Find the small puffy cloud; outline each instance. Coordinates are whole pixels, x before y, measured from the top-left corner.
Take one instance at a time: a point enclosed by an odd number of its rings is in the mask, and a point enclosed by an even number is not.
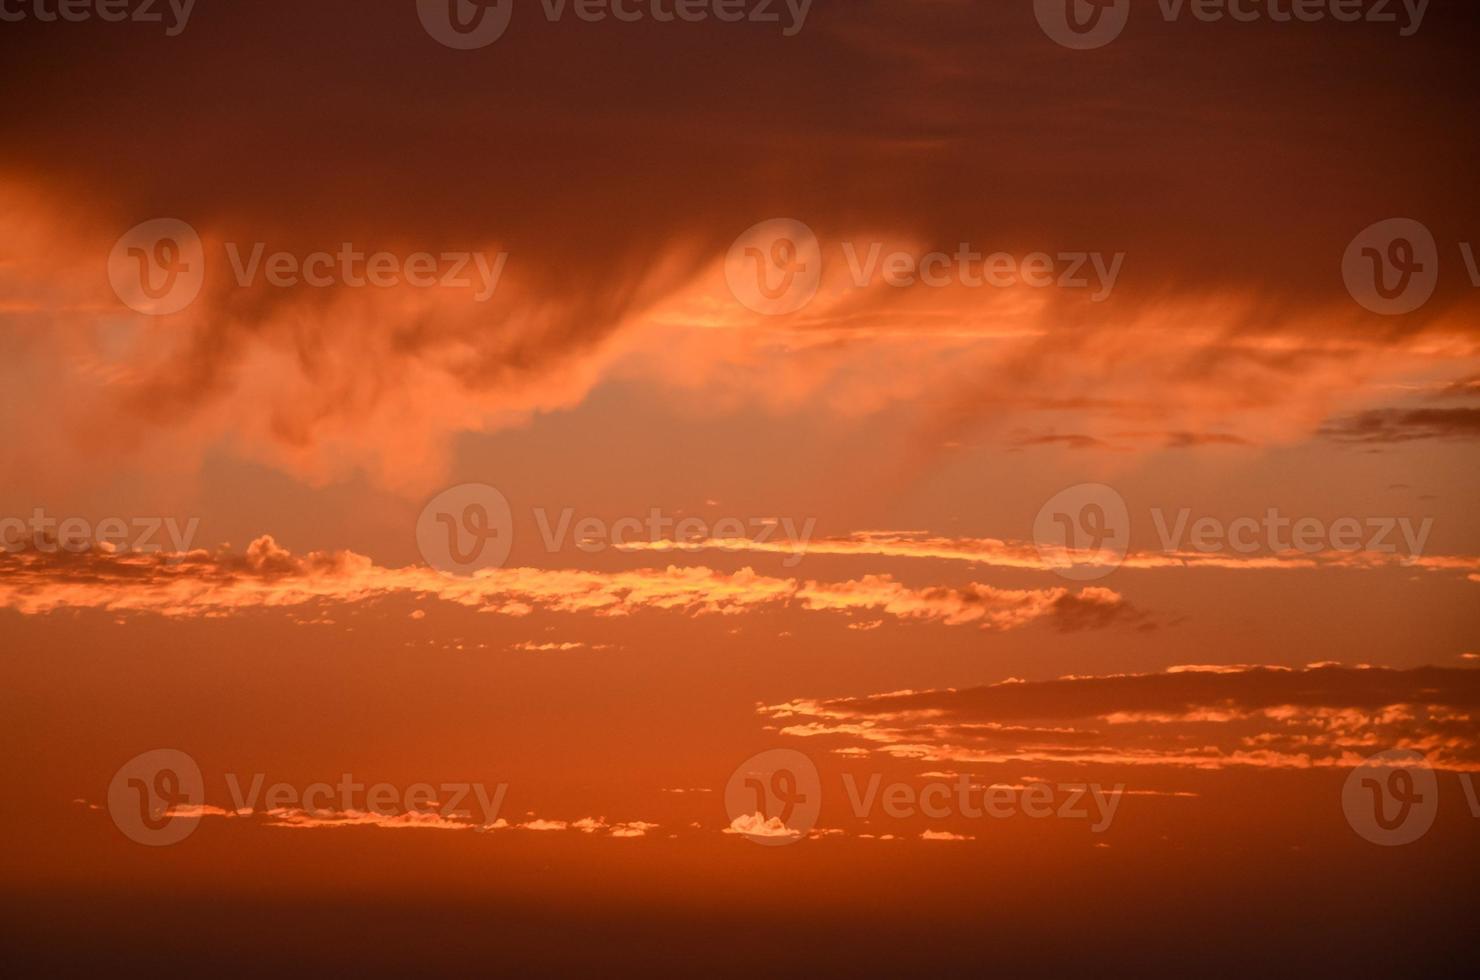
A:
[[[800,832],[787,827],[778,817],[765,818],[760,812],[752,814],[743,814],[734,818],[729,827],[723,833],[741,835],[749,837],[768,838],[800,837]]]

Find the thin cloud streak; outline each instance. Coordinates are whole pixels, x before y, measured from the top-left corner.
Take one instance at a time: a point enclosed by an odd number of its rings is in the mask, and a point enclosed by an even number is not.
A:
[[[1038,548],[1033,543],[989,538],[950,538],[918,533],[857,532],[849,536],[795,541],[763,540],[735,537],[694,540],[625,541],[614,547],[628,552],[691,553],[706,551],[764,553],[790,555],[872,556],[964,562],[975,565],[1034,571],[1054,571],[1076,565],[1148,570],[1211,568],[1242,570],[1376,569],[1407,568],[1463,572],[1480,571],[1480,556],[1407,555],[1395,552],[1291,551],[1269,554],[1209,553],[1183,550],[1130,552],[1123,558],[1093,553]]]
[[[1401,748],[1422,752],[1436,768],[1480,772],[1480,671],[1434,668],[1407,671],[1318,665],[1302,669],[1251,666],[1171,669],[1163,673],[1064,678],[1056,681],[1014,682],[960,690],[908,691],[854,698],[804,699],[757,708],[782,734],[937,764],[1050,763],[1081,765],[1159,766],[1212,770],[1235,768],[1307,769],[1352,766],[1378,750]]]
[[[465,578],[449,577],[426,567],[384,568],[353,552],[315,552],[299,557],[279,547],[271,537],[262,537],[240,555],[224,551],[161,555],[24,551],[0,556],[0,608],[35,616],[63,609],[94,609],[115,613],[146,613],[172,617],[221,617],[253,611],[293,609],[313,604],[354,604],[400,596],[435,599],[497,615],[523,617],[537,610],[615,618],[649,610],[695,615],[734,615],[763,608],[789,607],[811,612],[883,614],[906,620],[1004,630],[1042,622],[1064,631],[1140,622],[1144,617],[1117,593],[1104,588],[1011,590],[976,584],[911,588],[880,574],[834,584],[766,576],[747,568],[728,574],[700,566],[608,572],[523,568],[487,569]]]

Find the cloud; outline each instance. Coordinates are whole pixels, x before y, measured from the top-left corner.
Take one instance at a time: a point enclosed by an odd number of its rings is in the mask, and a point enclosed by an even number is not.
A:
[[[312,552],[298,557],[262,536],[239,555],[228,551],[142,554],[94,550],[78,554],[30,550],[0,554],[0,608],[35,616],[66,608],[183,617],[218,617],[257,611],[369,602],[396,596],[435,599],[492,614],[521,617],[537,608],[553,612],[614,617],[645,611],[665,611],[693,615],[735,615],[762,607],[788,607],[805,611],[886,614],[900,619],[1003,630],[1020,628],[1040,621],[1066,632],[1140,621],[1142,615],[1116,593],[1104,588],[1004,590],[978,584],[911,588],[882,575],[831,584],[765,576],[747,568],[729,574],[698,566],[609,572],[520,568],[483,570],[468,578],[447,577],[427,567],[384,568],[353,552]]]
[[[672,31],[639,31],[614,47],[607,33],[548,23],[501,38],[497,56],[449,61],[400,5],[371,11],[348,0],[320,0],[312,12],[219,11],[184,44],[102,34],[85,49],[35,21],[8,26],[37,56],[9,66],[14,86],[36,95],[8,118],[0,179],[0,379],[18,397],[3,407],[0,464],[58,484],[85,474],[100,455],[163,481],[218,451],[270,465],[316,485],[358,476],[413,497],[441,479],[459,433],[499,431],[580,404],[602,381],[640,379],[674,396],[700,391],[713,404],[856,415],[891,408],[915,414],[926,447],[949,435],[1147,451],[1239,440],[1255,445],[1303,441],[1329,416],[1372,408],[1375,386],[1432,374],[1437,363],[1475,360],[1475,297],[1448,275],[1426,309],[1380,332],[1330,274],[1347,243],[1392,196],[1386,173],[1410,173],[1415,193],[1403,199],[1449,243],[1477,224],[1474,203],[1441,192],[1469,163],[1451,125],[1469,106],[1454,86],[1414,86],[1397,93],[1371,73],[1365,45],[1333,45],[1292,62],[1263,30],[1201,32],[1220,57],[1190,57],[1185,39],[1057,60],[1026,5],[944,3],[815,5],[802,43],[764,48],[765,78],[752,70],[767,39],[702,28],[685,37],[692,59],[664,58]],[[305,255],[345,243],[392,252],[508,249],[511,259],[494,300],[478,305],[457,290],[237,287],[228,273],[225,244]],[[1086,288],[854,285],[841,243],[892,251],[1125,254],[1123,275],[1102,303]],[[190,309],[155,323],[127,312],[111,294],[102,266],[118,235],[142,219],[170,214],[194,224],[212,256],[205,291]],[[727,294],[721,259],[743,229],[778,214],[807,221],[827,246],[824,284],[813,304],[791,318],[752,317]],[[1390,54],[1396,77],[1462,76],[1476,15],[1456,3]],[[541,77],[555,31],[569,60],[624,80],[599,92],[573,78],[511,91],[508,77]],[[138,148],[135,108],[159,91],[176,91],[169,114],[153,119],[150,145],[180,149],[172,167]],[[498,106],[499,133],[522,152],[487,174],[487,91],[511,93]],[[1327,175],[1318,201],[1291,180],[1248,180],[1249,167]],[[855,100],[797,99],[836,77],[866,80]],[[1382,138],[1359,107],[1394,106],[1403,139]],[[748,78],[748,100],[708,99],[717,79]],[[1237,92],[1222,86],[1222,59],[1257,67]],[[204,61],[219,71],[209,91],[177,91]],[[435,94],[411,99],[398,79],[442,77]],[[1088,158],[1113,194],[1090,193],[1078,178]],[[338,194],[313,193],[302,174],[333,174]],[[1339,93],[1304,85],[1308,72],[1346,79]],[[250,57],[270,44],[296,72]],[[241,154],[238,133],[255,132],[264,153]],[[334,80],[353,77],[360,98],[344,100]],[[600,158],[607,166],[574,174],[569,161]],[[1308,140],[1312,119],[1343,137]],[[1210,112],[1225,123],[1215,130],[1186,124]],[[631,94],[667,92],[660,109]],[[1268,217],[1301,212],[1299,229]]]
[[[443,830],[485,830],[494,828],[454,816],[445,816],[432,810],[389,813],[349,809],[343,810],[333,809],[276,808],[265,812],[266,827],[301,830],[354,828]]]
[[[920,839],[924,841],[938,841],[959,842],[975,840],[975,836],[959,834],[947,831],[925,830],[920,835]]]
[[[500,818],[490,823],[481,823],[469,816],[442,813],[434,809],[394,812],[326,807],[308,809],[301,807],[282,807],[256,811],[251,809],[231,810],[208,804],[181,804],[170,807],[166,814],[172,818],[201,819],[207,817],[254,818],[265,828],[297,830],[323,830],[365,828],[396,830],[476,831],[489,832],[515,829],[538,832],[575,832],[621,839],[639,838],[660,827],[658,823],[641,820],[610,822],[604,817],[565,820],[534,817],[519,823]],[[86,805],[90,810],[101,810],[102,806],[79,799],[75,803]]]
[[[825,585],[810,581],[797,593],[805,609],[880,612],[899,618],[939,621],[949,625],[975,624],[990,630],[1014,629],[1044,619],[1063,632],[1105,627],[1121,622],[1139,622],[1143,617],[1117,593],[1105,588],[1087,587],[1075,594],[1064,588],[1033,590],[1005,590],[977,584],[960,587],[909,588],[886,576],[871,575],[855,581]]]
[[[1247,767],[1300,769],[1351,765],[1382,749],[1401,748],[1422,752],[1435,767],[1480,771],[1480,671],[1431,667],[1409,670],[1322,665],[1303,669],[1252,667],[1170,670],[1166,672],[1009,683],[956,690],[891,693],[864,697],[793,701],[760,709],[787,734],[938,764],[1019,762],[1156,766],[1208,769]]]
[[[629,839],[647,836],[649,831],[658,829],[659,824],[645,821],[633,821],[609,823],[605,817],[589,817],[571,821],[538,818],[511,826],[518,829],[540,832],[573,831],[588,835],[604,834],[613,838]]]
[[[770,838],[801,837],[801,832],[787,827],[779,817],[765,818],[760,812],[752,814],[743,814],[734,818],[730,825],[723,832],[729,834],[736,834],[749,837]]]
[[[953,561],[983,566],[1032,571],[1052,571],[1076,564],[1110,563],[1127,570],[1175,570],[1193,568],[1215,568],[1235,570],[1305,570],[1321,568],[1359,569],[1410,568],[1463,572],[1480,569],[1480,556],[1412,555],[1398,552],[1321,550],[1244,554],[1231,552],[1167,551],[1130,551],[1122,558],[1041,549],[1031,542],[983,538],[947,537],[920,532],[862,531],[847,536],[794,541],[732,537],[686,540],[625,541],[615,546],[627,552],[691,553],[709,550],[734,553],[749,552],[790,555],[877,557]],[[1383,539],[1396,548],[1400,539],[1390,527]]]
[[[1480,439],[1480,408],[1453,408],[1383,409],[1365,411],[1356,415],[1333,420],[1322,427],[1319,434],[1337,441],[1364,444],[1387,444],[1436,439]]]
[[[639,821],[634,821],[613,825],[610,830],[610,836],[621,839],[644,837],[652,830],[658,829],[659,825],[655,823]]]

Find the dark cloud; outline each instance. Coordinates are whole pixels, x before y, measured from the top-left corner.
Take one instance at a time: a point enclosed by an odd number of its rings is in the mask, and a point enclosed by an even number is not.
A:
[[[1466,126],[1470,44],[1480,19],[1472,3],[1433,3],[1418,34],[1401,40],[1379,25],[1163,22],[1149,2],[1117,43],[1093,54],[1060,49],[1040,31],[1029,4],[816,1],[801,33],[784,39],[773,25],[546,22],[538,4],[518,4],[509,33],[481,52],[451,52],[423,34],[412,3],[264,0],[251,4],[199,4],[179,38],[140,25],[7,23],[4,82],[28,96],[0,107],[0,169],[63,186],[79,208],[118,222],[168,212],[220,231],[309,244],[350,238],[472,246],[491,236],[507,241],[552,288],[578,278],[598,294],[615,288],[660,247],[680,237],[711,254],[756,220],[782,213],[810,222],[824,236],[873,227],[952,247],[962,241],[1019,251],[1070,248],[1129,252],[1137,294],[1256,286],[1270,308],[1292,297],[1343,300],[1335,265],[1349,237],[1373,221],[1401,212],[1431,223],[1441,241],[1456,241],[1480,213],[1447,191],[1467,183],[1478,139]]]
[[[1231,765],[1283,768],[1347,765],[1379,751],[1404,747],[1425,753],[1435,765],[1480,770],[1480,733],[1474,713],[1480,706],[1480,672],[1430,667],[1411,670],[1319,666],[1297,670],[1270,667],[1176,668],[1166,673],[1072,678],[1042,682],[1008,682],[988,687],[885,694],[863,697],[796,701],[763,709],[790,734],[833,739],[935,762],[989,763],[1009,760],[1221,768]]]
[[[1425,408],[1421,409],[1383,409],[1366,411],[1353,416],[1333,420],[1321,428],[1321,435],[1338,441],[1364,444],[1381,443],[1397,443],[1434,439],[1471,439],[1480,437],[1480,408]]]

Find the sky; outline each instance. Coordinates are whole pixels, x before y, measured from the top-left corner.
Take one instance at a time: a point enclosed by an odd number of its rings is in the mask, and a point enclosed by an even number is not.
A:
[[[825,974],[1060,975],[1093,964],[1143,976],[1435,972],[1468,954],[1480,803],[1480,519],[1480,279],[1473,52],[1480,11],[1465,1],[958,0],[290,3],[0,1],[0,512],[0,692],[3,945],[18,963],[57,970],[185,962],[218,971],[503,967],[529,975]]]

